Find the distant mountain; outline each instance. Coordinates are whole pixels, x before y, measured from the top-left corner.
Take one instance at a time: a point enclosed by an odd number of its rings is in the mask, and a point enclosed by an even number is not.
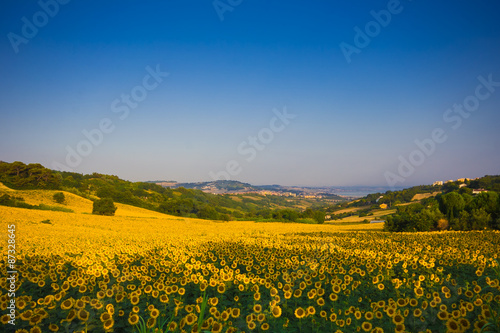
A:
[[[204,182],[182,183],[173,183],[169,184],[161,183],[156,183],[165,187],[178,188],[183,187],[187,189],[195,189],[200,190],[207,193],[222,194],[229,193],[241,193],[261,190],[261,188],[250,184],[232,180],[219,180],[215,181]]]

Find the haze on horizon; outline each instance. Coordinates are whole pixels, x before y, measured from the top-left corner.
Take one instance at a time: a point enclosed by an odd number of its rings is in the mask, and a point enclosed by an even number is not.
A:
[[[39,163],[53,169],[112,174],[132,181],[161,179],[182,182],[208,181],[226,177],[248,183],[313,186],[388,185],[409,186],[465,177],[471,178],[500,173],[500,26],[498,1],[436,3],[428,0],[331,3],[327,1],[302,2],[236,1],[130,1],[116,5],[94,1],[43,0],[26,2],[3,1],[0,5],[0,160]]]

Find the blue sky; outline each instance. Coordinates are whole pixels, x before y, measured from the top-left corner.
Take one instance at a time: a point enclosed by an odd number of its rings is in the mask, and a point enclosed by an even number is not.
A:
[[[424,0],[352,2],[310,1],[188,1],[184,0],[140,1],[6,1],[0,5],[0,160],[32,162],[82,173],[101,172],[132,180],[170,179],[184,182],[212,180],[212,175],[258,184],[307,185],[385,185],[408,186],[443,180],[500,173],[500,86],[500,26],[498,1],[458,1],[439,3]],[[471,103],[465,116],[447,109],[465,102]],[[443,130],[437,143],[431,134],[435,129]],[[416,145],[415,140],[430,143],[426,150]],[[345,56],[342,45],[358,50]],[[280,121],[284,111],[291,116]],[[86,138],[84,131],[94,134]]]

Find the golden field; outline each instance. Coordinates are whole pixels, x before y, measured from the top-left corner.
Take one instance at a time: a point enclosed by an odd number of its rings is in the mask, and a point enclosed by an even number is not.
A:
[[[91,215],[92,201],[65,192],[67,204],[62,206],[73,209],[74,213],[22,209],[0,206],[2,267],[7,267],[8,225],[15,225],[16,269],[19,273],[14,298],[8,296],[9,285],[3,272],[0,301],[2,327],[18,332],[133,332],[141,317],[151,328],[166,322],[163,332],[336,332],[447,332],[478,331],[495,313],[488,307],[500,303],[499,277],[493,275],[500,246],[500,231],[393,234],[380,232],[382,224],[348,225],[316,225],[283,223],[221,222],[175,217],[120,204],[114,217]],[[51,191],[16,191],[15,195],[22,196],[31,204],[45,203],[54,206]],[[15,299],[16,309],[15,326],[10,325],[7,306]],[[0,187],[0,195],[8,189]]]

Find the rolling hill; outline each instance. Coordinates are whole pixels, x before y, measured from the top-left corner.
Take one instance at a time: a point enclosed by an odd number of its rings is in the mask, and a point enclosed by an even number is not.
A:
[[[6,163],[0,161],[0,180],[7,188],[26,191],[34,190],[57,191],[65,191],[89,200],[87,206],[93,201],[99,198],[110,198],[116,203],[125,204],[158,212],[177,216],[215,220],[287,220],[294,221],[300,218],[312,218],[316,216],[318,221],[323,208],[340,200],[336,197],[310,197],[270,195],[255,193],[241,193],[217,195],[194,188],[179,187],[175,188],[167,188],[151,182],[132,182],[121,179],[117,176],[94,173],[85,175],[72,172],[63,172],[50,170],[39,164],[25,164],[21,162]],[[236,182],[215,182],[220,186],[227,188],[239,188],[247,184]],[[49,202],[52,194],[48,194],[42,204],[54,206]],[[28,200],[25,204],[32,204]],[[67,196],[72,200],[73,196]],[[58,207],[64,209],[68,207]]]

